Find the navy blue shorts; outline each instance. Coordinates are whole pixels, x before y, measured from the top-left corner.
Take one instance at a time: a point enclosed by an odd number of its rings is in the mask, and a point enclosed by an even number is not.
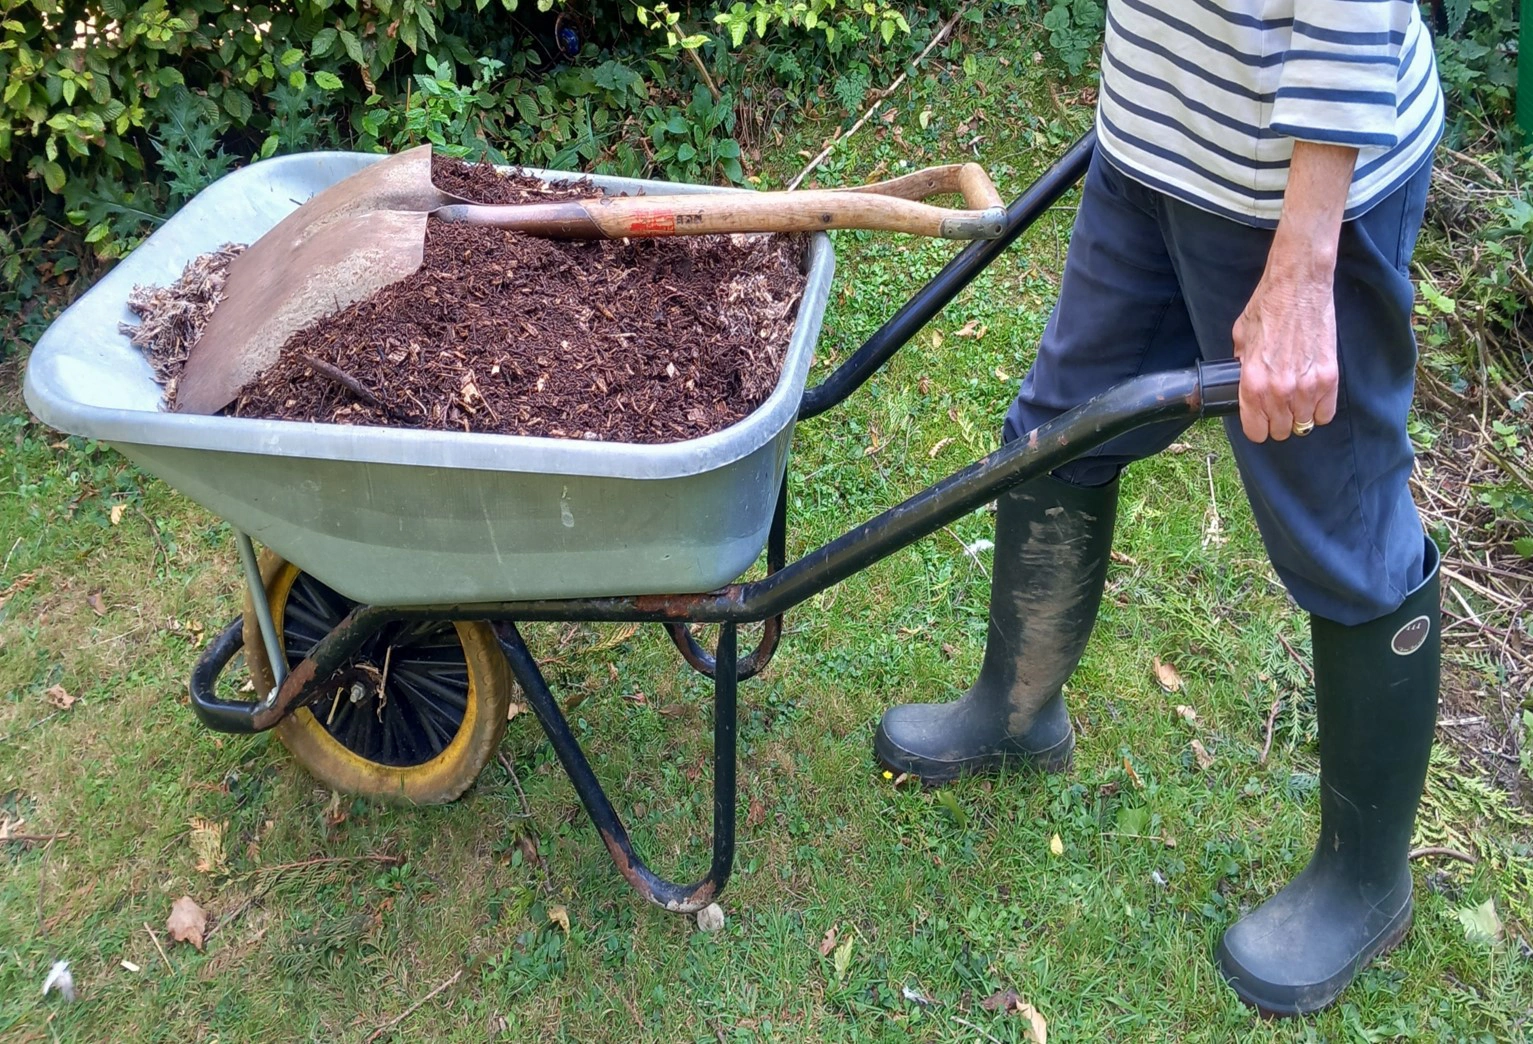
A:
[[[1401,187],[1342,228],[1334,283],[1340,384],[1336,419],[1305,437],[1254,444],[1244,437],[1237,417],[1226,418],[1225,429],[1270,560],[1296,602],[1306,611],[1351,626],[1391,613],[1423,577],[1422,525],[1407,487],[1414,456],[1405,426],[1414,388],[1416,348],[1411,326],[1414,289],[1408,271],[1432,170],[1428,162]],[[1232,357],[1232,329],[1262,275],[1273,233],[1214,215],[1149,188],[1125,175],[1098,151],[1087,173],[1057,302],[1036,358],[1005,421],[1008,441],[1134,375]],[[1086,486],[1108,483],[1126,464],[1161,451],[1187,427],[1177,422],[1148,427],[1121,437],[1055,472],[1060,480]]]

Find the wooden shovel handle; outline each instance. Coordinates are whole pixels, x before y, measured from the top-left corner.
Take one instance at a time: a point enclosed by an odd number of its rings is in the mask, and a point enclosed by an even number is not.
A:
[[[1003,233],[1006,217],[1000,196],[981,167],[973,163],[930,168],[873,185],[847,189],[782,192],[739,192],[620,197],[541,204],[491,205],[457,204],[439,208],[433,215],[443,220],[490,225],[554,238],[605,239],[727,233],[794,232],[852,228],[899,232],[957,240],[994,239]],[[971,210],[955,210],[918,202],[931,194],[961,193]]]

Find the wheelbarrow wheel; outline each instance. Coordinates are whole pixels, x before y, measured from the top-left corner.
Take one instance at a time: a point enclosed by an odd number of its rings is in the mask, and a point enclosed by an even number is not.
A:
[[[333,693],[289,714],[274,729],[278,739],[311,775],[334,790],[409,804],[440,804],[452,801],[468,789],[498,747],[506,727],[513,683],[507,662],[488,623],[435,621],[387,626],[366,644],[338,679]],[[267,550],[259,561],[274,625],[291,667],[356,604]],[[274,680],[248,591],[244,611],[246,661],[257,692],[269,692]]]

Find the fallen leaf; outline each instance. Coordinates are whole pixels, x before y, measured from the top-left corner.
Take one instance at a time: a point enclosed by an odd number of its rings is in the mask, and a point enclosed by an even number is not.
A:
[[[1049,845],[1049,849],[1052,856],[1058,857],[1063,855],[1064,847],[1060,834],[1056,833],[1052,835]]]
[[[203,950],[204,937],[207,921],[206,911],[202,908],[190,896],[184,895],[173,903],[166,925],[172,940],[190,943],[199,951]]]
[[[567,909],[564,905],[554,904],[547,907],[548,922],[558,925],[568,937],[570,933],[570,923]]]
[[[1198,720],[1198,716],[1196,712],[1192,707],[1185,705],[1177,705],[1175,709],[1177,714],[1185,721],[1191,724],[1195,724]]]
[[[509,702],[507,710],[507,719],[512,720],[520,714],[525,712],[530,708],[525,704],[514,702]]]
[[[1124,769],[1130,780],[1137,789],[1143,789],[1144,785],[1141,779],[1129,758],[1125,755],[1122,759]]]
[[[940,348],[944,341],[944,335],[938,330],[932,330],[930,341],[933,348]]]
[[[1198,739],[1193,739],[1190,743],[1190,747],[1198,764],[1200,770],[1206,770],[1214,763],[1214,757],[1206,749]]]
[[[347,811],[342,808],[342,794],[338,791],[332,791],[331,795],[323,814],[323,819],[327,827],[334,828],[345,822],[348,817]]]
[[[195,867],[199,872],[208,873],[227,869],[224,848],[224,836],[227,824],[193,816],[190,820],[190,832],[189,843],[196,860]]]
[[[954,336],[962,338],[972,338],[977,340],[982,338],[988,329],[976,319],[971,319],[958,330],[954,332]]]
[[[61,710],[69,710],[78,698],[69,694],[62,685],[53,685],[45,691],[45,696],[49,704]]]
[[[110,510],[110,522],[112,526],[116,526],[120,524],[125,510],[125,505],[121,504],[114,504]]]
[[[1192,447],[1188,443],[1182,442],[1174,442],[1167,448],[1166,452],[1172,455],[1181,455],[1190,451]]]
[[[1047,1044],[1047,1022],[1032,1004],[1022,999],[1012,988],[993,994],[981,1001],[981,1007],[987,1011],[1018,1014],[1029,1022],[1024,1038],[1039,1044]]]
[[[832,958],[836,981],[840,982],[844,979],[849,969],[851,957],[855,940],[855,936],[848,935],[835,950]]]
[[[141,971],[140,966],[130,960],[122,959],[119,964],[123,969],[133,973],[137,973]]]
[[[1139,564],[1136,559],[1123,552],[1116,550],[1112,550],[1110,554],[1111,561],[1121,564],[1136,566]]]
[[[688,714],[688,708],[686,704],[669,704],[658,709],[658,713],[663,716],[669,718],[678,718]]]
[[[765,820],[765,807],[758,797],[751,797],[745,822],[746,828],[753,828],[760,825]]]
[[[838,926],[834,925],[827,929],[818,947],[819,953],[823,956],[827,956],[836,948]]]
[[[945,642],[941,644],[941,650],[945,657],[950,660],[956,657],[957,649],[950,643]]]
[[[918,115],[918,124],[923,131],[927,130],[933,115],[932,110],[928,109],[923,109]]]
[[[928,450],[928,455],[929,459],[933,459],[948,445],[954,441],[952,437],[943,437]]]
[[[1153,660],[1153,667],[1157,680],[1163,689],[1172,693],[1181,691],[1185,684],[1184,680],[1174,666],[1161,660],[1157,655]]]
[[[1493,944],[1501,938],[1503,925],[1496,912],[1493,899],[1489,899],[1475,907],[1467,907],[1456,910],[1455,912],[1463,927],[1466,938],[1471,942],[1483,944]]]
[[[930,390],[930,378],[923,374],[918,380],[918,392],[923,396],[928,395]]]
[[[87,602],[89,606],[97,616],[104,616],[107,612],[100,592],[93,592],[87,595]]]
[[[1012,380],[1011,376],[1004,371],[1001,367],[997,366],[994,370],[994,374],[997,379],[1003,381],[1008,381]]]
[[[716,903],[712,903],[697,912],[695,918],[698,929],[703,932],[708,933],[718,932],[724,927],[725,917],[722,907]]]

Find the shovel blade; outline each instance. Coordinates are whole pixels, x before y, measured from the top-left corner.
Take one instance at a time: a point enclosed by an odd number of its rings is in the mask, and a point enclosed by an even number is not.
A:
[[[381,161],[315,195],[257,241],[231,264],[222,298],[189,355],[176,392],[175,412],[209,415],[223,408],[248,384],[276,362],[283,344],[300,329],[417,271],[422,263],[428,211],[453,200],[432,186],[430,146],[422,146]]]

